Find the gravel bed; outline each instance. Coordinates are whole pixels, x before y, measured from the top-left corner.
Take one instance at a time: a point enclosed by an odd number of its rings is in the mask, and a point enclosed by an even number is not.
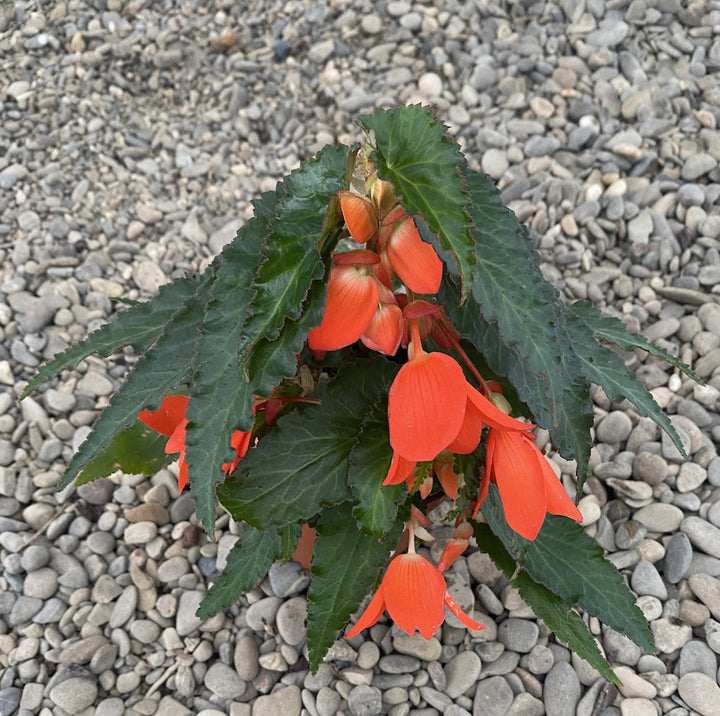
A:
[[[381,2],[366,0],[7,0],[0,11],[0,714],[308,716],[468,716],[642,716],[720,713],[720,457],[720,2],[716,0],[617,0]],[[537,241],[545,273],[568,300],[588,298],[691,364],[706,383],[702,387],[644,353],[624,356],[671,418],[692,458],[688,463],[655,425],[596,390],[594,469],[580,506],[588,529],[627,578],[656,638],[658,653],[651,656],[592,618],[588,624],[625,684],[617,690],[555,640],[480,551],[460,559],[447,575],[454,598],[488,626],[474,638],[452,618],[426,643],[382,622],[349,642],[340,639],[315,676],[306,668],[304,614],[308,575],[295,562],[275,565],[268,578],[228,611],[201,624],[193,613],[236,538],[238,527],[220,516],[217,543],[209,542],[194,521],[190,497],[178,494],[173,466],[150,479],[119,476],[55,493],[64,466],[134,359],[130,354],[89,360],[19,404],[15,398],[40,363],[102,323],[118,308],[114,298],[146,299],[171,278],[202,268],[250,214],[250,200],[328,142],[357,140],[354,117],[377,108],[418,101],[434,103],[475,167],[488,173]],[[553,457],[569,481],[574,466]]]

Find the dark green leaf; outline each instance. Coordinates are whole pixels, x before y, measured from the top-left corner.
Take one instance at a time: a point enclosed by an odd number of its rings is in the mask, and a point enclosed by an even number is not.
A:
[[[164,447],[168,437],[152,430],[138,420],[132,427],[118,433],[107,447],[83,469],[77,479],[76,485],[85,484],[99,478],[108,476],[119,470],[127,474],[153,475],[174,459],[165,453]]]
[[[199,281],[188,279],[177,279],[171,283],[161,286],[157,295],[147,302],[138,304],[117,314],[112,320],[95,331],[79,343],[69,347],[54,357],[40,368],[28,383],[22,394],[21,399],[27,396],[40,384],[53,378],[62,370],[75,368],[81,360],[94,353],[107,357],[123,346],[129,345],[137,352],[142,352],[159,337],[167,323],[183,304],[195,295]]]
[[[329,384],[320,386],[313,397],[321,399],[321,405],[301,405],[294,411],[278,419],[275,426],[241,462],[237,470],[218,491],[220,501],[235,519],[245,521],[259,528],[279,527],[296,521],[306,521],[317,513],[323,505],[334,505],[350,498],[347,482],[350,454],[357,441],[364,420],[382,394],[386,393],[396,367],[382,357],[345,366]]]
[[[308,616],[307,637],[310,667],[314,673],[330,647],[369,590],[377,584],[381,572],[391,553],[396,547],[404,525],[399,521],[383,542],[357,529],[350,504],[346,502],[324,511],[316,525],[317,537],[314,549],[311,570],[313,578],[308,593]]]
[[[689,366],[664,349],[648,341],[643,335],[630,331],[621,319],[603,315],[600,310],[588,302],[580,301],[570,304],[569,309],[587,324],[596,338],[616,345],[622,349],[628,351],[638,348],[662,359],[683,372],[694,381],[701,384],[702,380]]]
[[[420,215],[431,232],[439,237],[441,257],[462,276],[463,293],[466,294],[473,271],[473,242],[469,233],[470,221],[466,211],[468,198],[461,170],[465,165],[465,160],[457,144],[445,133],[443,125],[434,118],[429,108],[417,105],[381,110],[360,119],[361,126],[375,134],[375,157],[380,177],[393,183],[397,192],[402,196],[402,202],[408,212]]]
[[[91,433],[73,457],[58,487],[59,490],[71,482],[78,472],[82,470],[108,447],[117,433],[134,424],[138,414],[144,409],[157,409],[163,398],[179,388],[189,377],[194,337],[202,319],[202,310],[207,299],[207,288],[200,283],[194,296],[184,304],[149,351],[139,359],[124,384],[114,396],[95,423]],[[198,514],[207,523],[206,513],[214,514],[214,504],[196,504]]]
[[[276,197],[275,192],[269,192],[255,205],[256,215],[241,228],[233,242],[225,248],[215,270],[215,279],[209,290],[209,298],[195,346],[192,363],[193,371],[189,402],[187,410],[186,455],[192,494],[198,504],[207,506],[215,503],[216,485],[224,480],[221,464],[232,461],[234,454],[230,446],[231,431],[237,426],[239,416],[253,413],[254,394],[247,382],[241,379],[238,363],[238,349],[245,321],[251,311],[254,292],[252,283],[261,260],[260,253]],[[206,507],[204,526],[209,535],[213,534],[214,512]]]
[[[604,677],[620,686],[619,680],[602,654],[589,630],[580,616],[573,610],[572,606],[545,587],[537,583],[525,571],[517,570],[512,557],[486,524],[474,524],[475,535],[479,548],[488,554],[495,563],[506,575],[517,589],[524,600],[555,634],[557,638],[569,646],[571,650],[586,661]]]
[[[617,319],[602,317],[596,309],[588,304],[576,304],[569,307],[568,318],[574,338],[574,348],[582,364],[583,371],[587,379],[601,386],[611,401],[617,402],[627,399],[635,405],[641,415],[652,418],[671,438],[682,455],[689,460],[681,439],[672,423],[639,379],[626,365],[619,355],[597,341],[597,337],[602,337],[611,334],[622,340],[624,324]],[[621,347],[626,348],[634,347],[631,342],[634,335],[625,330],[625,335],[630,336]],[[603,326],[605,330],[602,336],[593,335],[596,326]],[[586,323],[586,318],[590,320],[590,324]]]
[[[390,529],[396,520],[398,508],[407,498],[407,489],[404,483],[388,487],[382,484],[389,468],[392,457],[392,450],[389,443],[387,408],[387,397],[383,396],[368,414],[361,428],[358,441],[352,449],[349,460],[349,470],[348,481],[355,503],[353,514],[361,528],[370,534],[380,538]]]
[[[324,277],[326,268],[318,247],[326,244],[322,231],[339,232],[340,222],[325,224],[325,215],[331,197],[344,186],[346,165],[349,152],[348,147],[325,147],[314,159],[305,162],[284,180],[283,195],[278,204],[266,242],[264,259],[254,283],[256,295],[253,301],[253,312],[244,326],[241,344],[241,370],[246,368],[253,346],[263,337],[271,341],[277,337],[286,320],[295,320],[300,316],[311,282]],[[331,241],[327,246],[327,252],[335,246]]]
[[[602,548],[586,534],[581,526],[567,518],[548,514],[539,534],[534,541],[527,541],[508,527],[497,489],[492,485],[482,510],[491,528],[500,539],[513,558],[531,577],[570,604],[577,604],[590,614],[600,619],[607,625],[627,636],[647,652],[655,652],[653,639],[642,611],[635,605],[635,599],[615,567],[604,558]]]
[[[196,613],[197,618],[205,619],[213,616],[223,609],[230,607],[241,595],[253,589],[266,574],[271,565],[282,556],[281,541],[276,531],[260,532],[245,524],[240,536],[228,555],[227,564],[202,601]]]
[[[282,560],[289,560],[297,548],[298,542],[302,532],[302,524],[298,523],[293,523],[280,528],[278,531],[281,542],[282,550]]]
[[[589,398],[589,384],[573,351],[573,342],[566,323],[564,307],[554,288],[545,280],[540,269],[540,259],[525,229],[502,203],[496,188],[486,176],[468,169],[466,177],[472,200],[471,216],[475,225],[472,232],[475,239],[476,261],[471,298],[461,307],[458,287],[446,278],[439,297],[456,326],[485,356],[492,370],[509,377],[522,401],[528,405],[538,424],[549,430],[553,442],[564,458],[577,460],[580,481],[585,477],[591,444],[590,431],[593,421],[592,407]]]

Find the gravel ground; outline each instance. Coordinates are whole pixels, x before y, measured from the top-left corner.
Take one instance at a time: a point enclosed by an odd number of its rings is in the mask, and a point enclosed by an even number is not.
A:
[[[716,0],[589,0],[469,2],[214,0],[6,0],[0,11],[0,714],[311,716],[350,715],[541,716],[642,716],[720,713],[717,658],[720,651],[720,195],[720,2]],[[190,497],[178,494],[173,467],[148,480],[123,475],[57,494],[54,488],[70,456],[125,373],[128,355],[89,360],[18,405],[16,395],[40,363],[109,318],[119,296],[146,300],[164,281],[204,266],[249,214],[249,200],[330,141],[354,141],[356,114],[414,101],[433,102],[474,165],[496,180],[506,200],[537,238],[547,276],[568,299],[588,298],[693,365],[707,383],[702,387],[644,354],[626,354],[627,361],[670,415],[692,458],[688,463],[654,425],[597,390],[594,471],[581,504],[586,526],[627,578],[655,634],[659,653],[650,656],[592,618],[589,624],[625,685],[613,688],[554,639],[479,551],[459,560],[448,575],[455,598],[489,626],[476,638],[448,620],[437,638],[422,642],[382,623],[350,642],[340,640],[316,676],[309,673],[304,654],[305,572],[294,563],[274,566],[269,578],[226,613],[199,624],[193,611],[232,545],[237,527],[219,518],[219,543],[209,543],[194,525]],[[564,475],[573,467],[555,457]]]

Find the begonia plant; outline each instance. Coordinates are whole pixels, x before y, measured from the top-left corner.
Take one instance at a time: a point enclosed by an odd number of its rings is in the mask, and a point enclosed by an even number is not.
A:
[[[485,550],[537,616],[605,677],[617,681],[581,615],[584,611],[653,652],[652,633],[621,576],[582,526],[583,517],[576,505],[589,471],[593,419],[590,386],[598,383],[612,401],[629,400],[641,415],[651,417],[684,449],[670,421],[613,347],[648,350],[692,375],[687,366],[586,302],[567,305],[543,276],[534,243],[486,176],[470,168],[459,148],[428,108],[410,105],[360,118],[366,141],[357,147],[328,146],[254,202],[254,215],[203,272],[172,281],[147,303],[131,305],[80,343],[52,358],[27,385],[24,395],[94,352],[106,356],[127,345],[140,357],[71,460],[60,485],[81,484],[120,471],[150,475],[178,459],[178,489],[190,489],[199,520],[211,538],[219,509],[243,525],[222,573],[210,587],[197,615],[210,617],[256,586],[274,562],[296,555],[309,567],[307,646],[310,667],[315,670],[341,632],[351,639],[386,615],[401,629],[430,639],[450,613],[474,634],[488,617],[451,597],[445,575],[465,550]],[[576,467],[575,485],[563,482],[536,441],[536,426],[546,430],[554,450]],[[432,539],[428,513],[451,524],[452,534],[435,565],[422,544]],[[367,595],[375,595],[354,620]]]

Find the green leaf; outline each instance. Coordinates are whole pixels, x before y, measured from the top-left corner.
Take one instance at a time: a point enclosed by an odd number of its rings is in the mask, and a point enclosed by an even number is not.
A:
[[[534,541],[525,540],[507,525],[497,489],[492,485],[482,510],[492,530],[500,539],[513,558],[533,579],[570,604],[577,604],[590,614],[600,619],[607,625],[627,636],[647,652],[655,652],[653,638],[642,611],[635,605],[635,599],[615,567],[604,558],[602,548],[586,534],[581,526],[568,518],[548,514],[538,535]]]
[[[366,131],[374,133],[375,157],[379,176],[393,183],[397,192],[402,196],[402,202],[408,212],[420,215],[431,232],[439,237],[440,256],[462,276],[463,296],[466,296],[474,265],[473,242],[469,232],[470,222],[466,209],[468,198],[464,181],[460,171],[465,165],[465,159],[455,141],[446,134],[443,125],[436,120],[429,109],[420,105],[377,111],[372,115],[360,117],[360,123]]]
[[[127,474],[141,474],[145,476],[153,475],[172,460],[163,450],[168,437],[155,432],[137,420],[132,427],[118,433],[107,447],[83,469],[77,479],[76,485],[85,484],[102,477],[108,476],[119,470]]]
[[[383,481],[388,471],[392,457],[392,449],[389,443],[387,407],[387,396],[383,395],[367,415],[360,430],[359,440],[352,449],[349,459],[348,483],[355,502],[353,514],[359,525],[363,530],[376,537],[380,538],[391,528],[397,517],[398,508],[407,498],[407,489],[405,484],[383,486]]]
[[[569,323],[574,334],[574,349],[581,361],[584,373],[587,379],[601,386],[611,401],[619,402],[626,398],[635,405],[641,415],[652,418],[671,438],[685,459],[689,459],[681,439],[672,423],[639,379],[626,365],[619,355],[597,341],[597,337],[616,336],[622,348],[643,347],[633,343],[635,334],[627,332],[623,333],[624,325],[619,319],[605,318],[592,305],[575,303],[568,308]],[[596,334],[595,327],[603,327],[603,336]],[[623,335],[630,336],[627,340],[623,340]]]
[[[325,510],[316,525],[317,534],[311,566],[312,579],[308,593],[308,614],[307,637],[310,667],[314,673],[337,636],[339,630],[343,628],[369,590],[377,584],[381,572],[391,553],[396,547],[404,526],[400,521],[382,542],[356,528],[350,503],[346,502],[331,509]]]
[[[207,299],[207,290],[204,284],[199,284],[194,296],[181,307],[156,342],[137,362],[124,384],[115,395],[96,421],[90,434],[72,458],[58,487],[62,490],[82,470],[108,447],[116,434],[135,423],[138,413],[145,409],[157,409],[163,398],[177,389],[189,378],[194,336],[202,319],[202,309]],[[208,522],[205,511],[210,510],[214,516],[214,505],[198,505],[197,510],[203,521]]]
[[[192,494],[204,516],[204,526],[209,535],[213,534],[216,485],[224,480],[223,463],[232,461],[234,453],[230,446],[231,432],[236,427],[239,415],[253,415],[254,394],[246,381],[241,380],[238,364],[238,349],[245,321],[251,311],[254,292],[252,283],[261,260],[260,252],[276,200],[275,192],[267,192],[255,206],[256,215],[241,228],[232,243],[226,246],[215,270],[215,279],[209,290],[209,296],[192,358],[193,374],[187,411],[186,456]]]
[[[198,618],[205,619],[213,616],[223,609],[229,608],[241,595],[253,589],[267,573],[271,565],[282,556],[281,541],[276,531],[260,532],[244,524],[241,535],[229,553],[226,566],[211,587],[195,613]]]
[[[592,331],[594,336],[599,339],[616,345],[622,349],[628,351],[638,348],[664,360],[684,373],[698,384],[702,384],[702,379],[686,364],[663,348],[648,341],[643,335],[630,331],[621,319],[608,316],[604,316],[598,308],[586,301],[578,301],[568,306],[569,310],[584,321]]]
[[[556,291],[544,278],[540,268],[540,259],[525,229],[502,203],[496,188],[486,176],[468,169],[466,177],[472,200],[471,217],[474,223],[476,263],[470,299],[461,309],[459,289],[447,278],[441,287],[440,298],[454,324],[485,356],[492,370],[509,377],[522,401],[528,405],[538,424],[549,430],[552,440],[563,457],[577,460],[579,480],[586,476],[591,445],[590,432],[593,422],[592,406],[589,397],[589,383],[573,350],[573,340],[567,326],[565,309]]]
[[[66,349],[44,364],[31,379],[21,395],[21,399],[26,397],[42,383],[53,378],[65,369],[75,369],[81,360],[94,353],[107,357],[120,348],[127,345],[132,347],[136,352],[142,352],[159,337],[168,322],[180,307],[196,293],[198,286],[197,279],[177,279],[171,283],[161,286],[157,295],[145,303],[140,303],[118,314],[109,322],[99,328],[82,341]]]
[[[286,561],[290,559],[297,548],[298,542],[302,532],[302,524],[298,523],[293,523],[280,528],[278,531],[281,542],[282,552],[282,559]]]
[[[253,312],[244,326],[241,344],[241,371],[246,370],[254,346],[263,337],[273,342],[286,320],[296,320],[300,315],[312,281],[324,278],[326,267],[318,247],[326,245],[328,254],[335,244],[327,241],[322,232],[336,232],[339,237],[340,222],[325,224],[325,215],[331,196],[344,187],[346,166],[349,153],[349,147],[325,147],[314,159],[304,162],[301,167],[286,178],[283,185],[283,195],[277,206],[265,247],[264,258],[254,282],[256,293],[253,303]]]
[[[499,540],[491,531],[488,525],[474,523],[474,529],[478,547],[489,555],[493,561],[505,574],[538,618],[542,619],[561,641],[568,645],[570,649],[596,669],[602,676],[620,686],[620,681],[605,658],[583,620],[573,609],[572,606],[545,587],[537,583],[525,571],[517,570],[512,557]]]
[[[234,473],[218,491],[220,501],[235,519],[245,521],[258,528],[280,527],[289,523],[308,520],[324,506],[337,504],[350,498],[347,483],[350,455],[367,414],[372,410],[380,395],[386,393],[397,366],[382,358],[371,359],[345,366],[329,384],[320,386],[314,396],[321,400],[321,405],[301,405],[294,411],[279,418],[270,432],[262,438],[258,448],[249,451]]]

